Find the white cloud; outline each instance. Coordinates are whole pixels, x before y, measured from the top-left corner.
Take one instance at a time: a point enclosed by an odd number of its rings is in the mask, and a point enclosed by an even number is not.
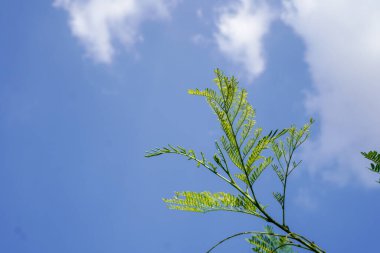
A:
[[[169,17],[169,10],[175,1],[157,0],[55,0],[54,6],[65,9],[69,13],[70,19],[69,23],[73,34],[76,37],[82,42],[86,49],[87,54],[95,60],[104,63],[110,63],[115,53],[115,43],[119,43],[127,48],[131,48],[135,43],[144,39],[138,30],[139,26],[143,21],[151,19],[164,19]]]
[[[246,73],[250,79],[254,78],[264,71],[265,66],[265,62],[263,50],[263,38],[269,30],[271,22],[274,18],[274,14],[268,6],[263,1],[240,0],[239,3],[233,2],[231,5],[221,9],[219,18],[216,25],[218,30],[214,35],[217,44],[220,51],[234,62],[242,65]]]
[[[354,181],[370,182],[373,186],[373,178],[369,180],[371,174],[365,169],[367,162],[361,157],[360,152],[380,148],[380,5],[380,1],[374,0],[363,0],[359,2],[355,0],[289,0],[283,2],[285,7],[284,19],[304,41],[306,46],[306,60],[310,67],[310,71],[314,82],[314,92],[307,97],[307,108],[312,112],[317,113],[320,126],[320,134],[307,148],[305,154],[305,161],[311,161],[310,165],[316,169],[324,168],[323,175],[328,180],[342,184]]]

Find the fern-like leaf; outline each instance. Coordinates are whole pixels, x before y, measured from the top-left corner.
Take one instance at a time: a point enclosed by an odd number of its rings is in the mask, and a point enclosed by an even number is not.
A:
[[[277,192],[273,192],[273,195],[274,197],[281,206],[283,206],[284,201],[284,197],[281,193]]]
[[[361,153],[363,156],[372,162],[370,165],[369,170],[370,170],[376,173],[380,174],[380,153],[379,153],[376,151],[369,151],[368,153],[362,152]],[[380,179],[376,182],[380,183]]]
[[[267,157],[269,158],[265,158],[263,162],[258,165],[260,166],[254,168],[250,176],[250,183],[253,185],[265,169],[272,163],[273,159],[272,157]]]
[[[278,165],[274,164],[272,164],[272,167],[278,177],[283,185],[284,185],[285,181],[285,174],[284,176],[285,172],[283,170],[278,167]]]
[[[254,132],[254,136],[249,139],[246,143],[242,150],[243,156],[243,160],[247,156],[255,145],[261,135],[262,131],[262,128],[257,128]]]
[[[379,153],[376,151],[371,151],[367,153],[363,152],[362,153],[363,156],[371,161],[376,164],[380,164],[380,153]]]
[[[242,196],[235,196],[231,194],[222,192],[211,194],[213,193],[207,192],[199,192],[201,193],[185,191],[187,192],[176,192],[174,198],[170,199],[163,199],[168,205],[169,209],[188,211],[205,213],[213,211],[228,211],[245,213],[253,215],[258,216],[256,208],[251,201],[246,198]]]
[[[203,166],[230,185],[242,195],[236,196],[222,192],[213,194],[208,192],[177,192],[173,198],[164,200],[171,209],[197,212],[226,211],[239,212],[254,215],[276,226],[288,234],[291,239],[294,239],[311,250],[310,241],[300,237],[293,238],[289,229],[285,222],[285,202],[287,177],[299,163],[290,163],[291,157],[284,147],[284,142],[280,141],[276,143],[277,139],[289,131],[286,143],[292,152],[307,139],[311,122],[299,130],[293,128],[275,131],[263,136],[261,128],[255,128],[255,111],[247,100],[247,92],[243,89],[239,89],[237,80],[233,77],[228,78],[221,71],[215,70],[216,77],[214,80],[219,90],[208,89],[202,90],[189,90],[189,94],[204,97],[219,121],[223,134],[215,143],[217,152],[213,156],[213,162],[208,161],[202,152],[198,153],[190,149],[186,149],[182,147],[169,145],[166,147],[154,149],[146,153],[145,157],[152,157],[167,154],[177,154],[195,162],[198,167]],[[265,206],[258,202],[253,185],[268,166],[272,164],[273,158],[265,156],[264,151],[271,146],[279,165],[272,165],[273,168],[283,185],[283,193],[274,193],[274,197],[282,205],[283,215],[283,220],[281,224],[273,219],[267,211]],[[270,253],[277,252],[293,252],[288,245],[299,246],[290,241],[287,236],[273,233],[271,228],[267,227],[265,232],[255,232],[256,235],[247,240],[254,246],[254,252]],[[230,170],[229,164],[236,165],[238,173],[235,173]],[[245,189],[239,184],[234,179],[238,179],[245,184]],[[285,167],[280,160],[285,160]],[[377,167],[372,167],[374,171]],[[317,252],[325,252],[321,250]]]
[[[188,158],[188,160],[192,160],[197,162],[196,163],[197,167],[201,166],[201,165],[214,172],[217,170],[217,166],[207,160],[202,152],[200,152],[201,157],[197,156],[195,152],[191,149],[188,150],[180,146],[176,146],[168,145],[167,147],[157,148],[151,150],[147,152],[146,151],[145,157],[150,157],[159,156],[165,154],[174,154],[181,155]]]
[[[247,167],[249,167],[257,161],[263,158],[261,155],[261,154],[264,150],[268,148],[268,146],[272,143],[277,139],[283,135],[288,131],[284,129],[278,133],[278,131],[271,132],[266,136],[259,140],[258,144],[255,146],[248,157],[247,161],[245,165]]]
[[[256,130],[253,137],[249,137],[253,131],[255,124],[255,111],[247,100],[247,92],[243,89],[239,89],[237,80],[233,77],[229,78],[225,76],[220,70],[215,70],[216,76],[215,82],[219,88],[219,92],[208,89],[201,91],[197,89],[193,90],[189,90],[189,94],[201,96],[205,97],[208,103],[216,115],[224,134],[220,139],[221,145],[233,163],[248,176],[251,168],[254,163],[263,158],[261,154],[268,146],[272,142],[286,132],[286,130],[281,131],[280,133],[272,132],[268,135],[260,139],[261,129]],[[248,157],[247,162],[244,162],[245,157]]]
[[[294,253],[292,247],[287,244],[291,244],[291,243],[287,237],[282,237],[284,236],[279,237],[274,235],[273,228],[269,226],[266,226],[265,229],[266,234],[257,234],[246,240],[251,244],[255,246],[251,249],[255,252],[260,253]]]

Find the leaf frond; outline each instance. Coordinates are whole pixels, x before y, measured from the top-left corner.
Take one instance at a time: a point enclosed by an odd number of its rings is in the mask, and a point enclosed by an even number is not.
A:
[[[292,244],[290,240],[287,237],[283,236],[275,236],[274,231],[273,233],[273,228],[269,226],[265,226],[265,234],[257,234],[246,240],[251,244],[255,246],[251,249],[255,252],[262,253],[275,253],[273,252],[280,253],[295,253],[290,245]]]
[[[167,154],[174,154],[181,155],[188,158],[188,160],[192,160],[196,162],[197,167],[203,166],[210,170],[214,171],[214,173],[217,169],[217,167],[212,163],[206,159],[204,153],[200,151],[200,158],[198,155],[198,158],[196,154],[193,149],[188,149],[188,150],[180,146],[174,146],[169,144],[167,147],[157,148],[151,150],[147,152],[146,151],[145,157],[153,157],[162,155]]]
[[[205,213],[213,211],[224,211],[239,212],[253,215],[258,216],[257,210],[255,206],[246,197],[240,196],[235,196],[231,194],[222,192],[215,193],[205,192],[199,192],[201,193],[186,191],[184,192],[176,192],[174,198],[170,199],[163,199],[164,202],[168,204],[169,209]]]
[[[253,185],[260,176],[265,169],[272,163],[273,159],[272,157],[268,157],[263,159],[265,160],[261,163],[260,163],[258,167],[254,167],[254,168],[250,176],[250,181],[252,185]]]
[[[371,167],[367,168],[373,172],[380,174],[380,153],[379,153],[376,151],[369,151],[368,153],[362,152],[361,153],[364,157],[372,162],[370,165],[370,166]],[[380,179],[376,182],[380,183]]]

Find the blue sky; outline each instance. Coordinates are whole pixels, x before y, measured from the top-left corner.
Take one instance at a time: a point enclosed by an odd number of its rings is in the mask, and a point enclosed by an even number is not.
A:
[[[267,130],[306,123],[311,116],[316,119],[311,138],[298,155],[304,164],[291,180],[289,192],[289,224],[293,229],[310,237],[329,252],[376,252],[380,222],[377,218],[380,207],[378,199],[380,189],[375,176],[366,170],[367,162],[360,157],[360,151],[380,148],[380,119],[376,113],[379,107],[380,75],[378,69],[380,62],[380,4],[375,1],[300,1],[296,0],[272,1],[211,1],[96,0],[18,1],[4,1],[0,13],[0,159],[0,252],[115,253],[185,253],[204,252],[217,241],[236,232],[262,229],[263,223],[251,218],[227,213],[197,214],[167,210],[161,199],[181,190],[204,191],[229,191],[228,187],[207,172],[178,157],[144,158],[144,152],[154,147],[172,143],[213,154],[213,141],[218,138],[219,128],[213,114],[202,99],[187,95],[187,89],[212,87],[213,69],[220,68],[228,75],[235,75],[249,92],[249,99],[257,111],[257,124]],[[273,204],[270,198],[271,191],[278,186],[269,171],[261,180],[258,190],[264,202]],[[241,237],[219,247],[215,252],[252,252]],[[272,204],[269,210],[278,211]]]

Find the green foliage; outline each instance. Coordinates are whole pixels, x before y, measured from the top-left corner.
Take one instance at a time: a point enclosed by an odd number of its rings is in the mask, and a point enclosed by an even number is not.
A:
[[[203,91],[195,90],[189,90],[189,94],[191,94],[205,97],[208,103],[216,115],[219,121],[224,134],[220,139],[221,146],[218,142],[217,147],[222,146],[235,166],[240,169],[243,175],[238,174],[240,179],[244,182],[249,182],[246,180],[256,180],[249,177],[250,173],[259,168],[251,166],[257,161],[265,159],[261,154],[273,140],[281,136],[286,131],[276,132],[271,132],[267,135],[261,138],[261,129],[256,130],[253,137],[249,137],[255,125],[255,112],[251,105],[247,102],[247,92],[243,89],[238,89],[238,82],[234,77],[230,78],[225,77],[218,69],[216,72],[217,78],[214,80],[219,89],[219,95],[216,91],[209,89]],[[220,149],[218,154],[214,155],[220,160]],[[227,165],[222,167],[225,171],[228,169]],[[259,169],[264,170],[266,166]],[[259,174],[262,172],[255,172]]]
[[[202,91],[197,89],[189,90],[189,94],[204,97],[219,121],[223,134],[215,143],[216,151],[210,161],[202,151],[197,155],[195,151],[178,146],[169,145],[161,148],[156,148],[146,153],[146,157],[152,157],[167,154],[174,154],[182,156],[195,162],[198,167],[202,166],[227,183],[239,193],[235,195],[221,192],[212,194],[208,192],[177,192],[173,198],[164,200],[170,209],[207,213],[211,211],[227,211],[243,213],[253,215],[277,227],[284,234],[274,234],[272,228],[268,227],[264,232],[241,232],[222,240],[208,251],[209,252],[225,241],[237,236],[248,234],[255,234],[248,241],[256,247],[252,249],[256,252],[290,252],[292,246],[306,249],[313,252],[325,252],[305,237],[291,231],[286,223],[286,190],[289,176],[300,163],[293,161],[294,152],[309,136],[309,132],[312,120],[299,130],[293,126],[287,129],[271,131],[264,136],[262,128],[255,128],[255,111],[248,101],[246,90],[238,88],[238,81],[234,77],[228,78],[221,71],[215,70],[216,76],[215,80],[218,90],[206,89]],[[272,167],[279,179],[282,186],[282,192],[274,192],[273,195],[282,208],[282,222],[277,221],[272,215],[267,212],[263,204],[259,201],[254,187],[262,174],[268,167]],[[270,149],[274,155],[274,159],[270,154]],[[281,139],[286,136],[285,140]]]
[[[275,252],[288,253],[292,253],[294,252],[291,246],[292,244],[290,240],[285,236],[279,236],[275,234],[272,227],[270,226],[266,226],[265,229],[266,234],[256,234],[246,240],[251,244],[255,246],[251,249],[255,252],[260,253],[271,253]]]
[[[257,209],[246,197],[242,196],[235,196],[231,194],[222,192],[217,193],[203,192],[199,193],[186,191],[188,192],[176,192],[174,198],[170,199],[163,199],[168,205],[170,209],[187,211],[200,212],[204,213],[212,211],[228,211],[239,212],[253,215],[258,216]]]
[[[295,169],[300,165],[301,161],[295,162],[293,159],[294,153],[298,147],[304,143],[308,138],[310,134],[310,128],[313,123],[313,119],[310,119],[310,122],[306,124],[300,129],[297,129],[294,125],[288,129],[288,135],[285,140],[286,141],[281,140],[273,142],[271,146],[277,163],[275,164],[271,164],[272,168],[276,174],[281,183],[282,187],[282,193],[278,192],[273,192],[274,197],[280,205],[282,210],[282,224],[285,225],[285,216],[286,194],[288,178]]]
[[[372,162],[370,165],[369,170],[370,170],[376,173],[380,174],[380,153],[379,153],[376,151],[371,151],[367,153],[363,152],[360,153],[366,158]],[[380,179],[376,182],[380,183]]]
[[[170,153],[184,156],[188,158],[188,160],[192,160],[197,162],[197,167],[201,167],[199,166],[201,165],[211,170],[216,171],[217,167],[213,164],[210,162],[206,160],[205,156],[201,151],[200,154],[201,157],[197,157],[196,153],[192,150],[187,150],[184,148],[180,146],[175,147],[171,145],[168,145],[168,147],[158,148],[152,150],[146,153],[145,157],[151,157],[158,156],[164,154],[170,154]]]

